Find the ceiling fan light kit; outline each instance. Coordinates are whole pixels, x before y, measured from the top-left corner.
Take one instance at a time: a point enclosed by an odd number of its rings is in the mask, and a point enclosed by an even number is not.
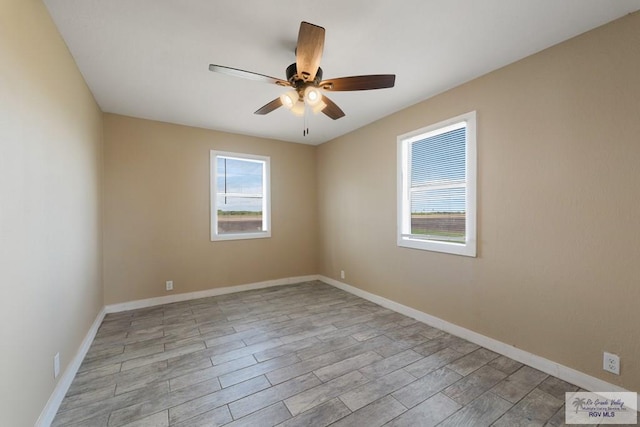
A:
[[[316,114],[323,111],[327,104],[321,100],[320,102],[311,107],[312,110],[314,114]]]
[[[255,114],[262,115],[267,114],[282,106],[290,110],[294,115],[303,116],[307,106],[315,113],[321,112],[334,120],[341,118],[346,114],[321,91],[351,91],[381,89],[394,87],[395,81],[395,74],[353,76],[331,79],[322,81],[323,71],[319,66],[324,47],[325,33],[325,28],[303,21],[300,26],[296,50],[296,62],[288,66],[286,70],[287,81],[252,72],[214,64],[209,65],[210,71],[293,88],[294,89],[283,94],[257,110]]]
[[[283,106],[288,109],[292,109],[294,105],[298,102],[299,98],[298,94],[294,91],[290,91],[281,95],[280,98],[281,101]]]
[[[321,102],[321,95],[320,91],[317,87],[311,86],[306,86],[304,93],[304,100],[309,106],[313,107]]]
[[[305,106],[304,102],[300,101],[297,101],[294,106],[290,109],[293,114],[299,117],[303,116],[305,112]]]

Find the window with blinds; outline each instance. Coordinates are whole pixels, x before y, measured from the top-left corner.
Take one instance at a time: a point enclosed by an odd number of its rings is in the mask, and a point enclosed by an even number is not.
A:
[[[223,240],[257,238],[270,236],[269,187],[269,157],[211,151],[211,240]]]
[[[399,200],[398,205],[398,242],[400,246],[472,256],[476,254],[475,241],[475,111],[398,137]]]

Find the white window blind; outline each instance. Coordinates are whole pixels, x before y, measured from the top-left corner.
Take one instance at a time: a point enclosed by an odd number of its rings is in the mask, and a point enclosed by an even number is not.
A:
[[[436,240],[455,242],[465,242],[466,188],[466,162],[465,158],[466,134],[466,122],[460,122],[410,144],[411,170],[409,194],[411,215],[411,235]]]
[[[269,237],[270,233],[269,208],[269,159],[265,157],[211,151],[211,158],[211,203],[212,219],[211,223],[212,235],[212,240],[221,240],[262,237]]]
[[[444,252],[462,255],[475,256],[475,172],[476,168],[475,145],[475,111],[398,137],[398,245],[414,248]]]

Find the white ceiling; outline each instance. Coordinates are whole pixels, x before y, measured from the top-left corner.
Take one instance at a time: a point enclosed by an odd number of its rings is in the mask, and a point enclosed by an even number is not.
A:
[[[639,9],[640,0],[331,0],[310,2],[287,0],[44,0],[92,92],[103,111],[230,132],[309,144],[322,143],[479,76]],[[266,116],[253,115],[253,111],[285,92],[285,88],[207,71],[210,63],[229,66],[285,79],[285,68],[295,61],[294,51],[299,25],[304,20],[326,28],[326,38],[322,66],[325,78],[355,75],[392,73],[397,75],[395,88],[375,91],[339,92],[328,94],[347,114],[336,122],[321,114],[308,118],[310,134],[303,138],[303,120],[281,107]]]

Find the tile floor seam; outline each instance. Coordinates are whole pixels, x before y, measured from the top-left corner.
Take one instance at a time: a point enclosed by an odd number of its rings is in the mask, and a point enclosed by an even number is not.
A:
[[[187,421],[201,422],[208,416],[234,423],[259,414],[276,417],[280,424],[293,425],[297,421],[316,417],[343,425],[342,419],[360,420],[387,408],[392,413],[403,411],[387,421],[386,425],[402,424],[438,405],[445,404],[448,416],[438,422],[444,425],[473,416],[489,401],[500,402],[502,412],[492,423],[506,423],[523,412],[527,405],[545,405],[545,415],[558,422],[563,405],[555,412],[563,390],[577,390],[574,386],[469,342],[317,281],[274,287],[109,314],[104,319],[73,383],[58,414],[65,419],[90,419],[101,425],[123,425],[134,420],[159,420],[165,411],[170,424],[188,425]],[[167,404],[144,400],[144,390],[164,384],[160,396]],[[109,408],[102,408],[94,418],[86,412],[97,405],[111,387]],[[231,412],[232,404],[239,401],[250,402],[253,396],[263,398],[267,405],[238,403],[236,417]],[[143,407],[151,411],[127,418],[129,412]],[[355,412],[346,406],[345,395],[350,397]],[[288,386],[302,390],[289,396]],[[416,389],[421,384],[431,384],[427,391]],[[188,403],[200,408],[190,415]],[[324,386],[299,399],[294,397]],[[336,414],[325,414],[327,408],[335,410]],[[235,340],[241,343],[240,347],[230,344]],[[368,427],[379,425],[373,420]]]

